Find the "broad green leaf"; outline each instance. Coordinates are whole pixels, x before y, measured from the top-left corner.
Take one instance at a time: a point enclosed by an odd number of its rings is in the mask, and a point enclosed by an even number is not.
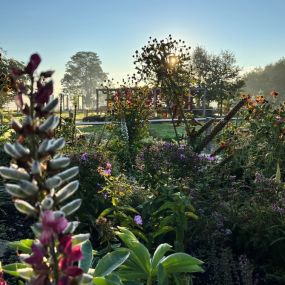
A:
[[[168,256],[163,260],[160,263],[165,269],[168,274],[178,272],[203,272],[203,269],[199,266],[203,264],[203,262],[202,261],[189,255],[185,253],[175,253]]]
[[[165,202],[158,210],[154,212],[154,216],[155,215],[164,210],[170,209],[171,210],[175,210],[176,206],[176,203],[172,202]]]
[[[168,278],[167,273],[164,267],[160,264],[158,266],[157,275],[157,279],[158,285],[168,285]]]
[[[126,261],[130,254],[129,250],[128,250],[121,248],[122,249],[117,249],[117,250],[107,254],[101,259],[99,261],[95,269],[94,274],[96,276],[104,276],[108,275],[118,268],[118,267]]]
[[[79,261],[79,267],[82,268],[86,274],[91,266],[93,257],[93,251],[91,242],[88,240],[81,245],[81,249],[83,254],[83,259]]]
[[[189,218],[191,218],[195,220],[198,220],[199,217],[193,212],[185,212],[185,215]]]
[[[150,273],[151,268],[149,251],[147,249],[143,244],[138,241],[134,234],[125,228],[121,227],[118,227],[120,231],[115,232],[119,237],[126,245],[132,252],[131,255],[132,257],[141,268],[148,274]]]
[[[19,275],[20,277],[19,270],[26,269],[30,269],[31,267],[30,265],[22,263],[12,263],[14,264],[10,264],[3,266],[2,267],[2,268],[4,272],[13,276],[19,277]]]
[[[162,244],[160,244],[156,249],[153,255],[152,262],[152,269],[154,269],[162,258],[164,257],[165,253],[171,250],[172,246],[166,243]]]
[[[158,228],[160,229],[156,231],[153,235],[154,239],[155,238],[159,236],[167,233],[173,231],[175,231],[175,228],[171,226],[162,226],[164,227]]]
[[[9,242],[8,246],[13,249],[23,251],[21,252],[26,253],[28,254],[32,253],[32,252],[31,248],[34,241],[35,240],[29,239],[24,239],[24,240]]]
[[[142,272],[137,272],[134,270],[128,270],[122,269],[124,270],[120,270],[117,272],[120,277],[123,281],[136,281],[147,280],[147,276],[146,273]]]

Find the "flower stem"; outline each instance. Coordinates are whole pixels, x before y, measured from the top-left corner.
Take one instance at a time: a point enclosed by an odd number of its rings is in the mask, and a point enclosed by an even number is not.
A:
[[[54,276],[54,285],[57,285],[58,283],[59,276],[58,263],[57,256],[55,250],[55,242],[53,238],[51,244],[50,249],[51,257],[53,262],[52,264]]]

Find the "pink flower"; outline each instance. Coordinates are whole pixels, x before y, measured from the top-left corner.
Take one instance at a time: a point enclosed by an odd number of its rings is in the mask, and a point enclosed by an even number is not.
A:
[[[25,72],[31,75],[32,75],[37,68],[41,61],[41,59],[39,55],[37,54],[33,54],[32,56],[31,54],[30,60],[28,64],[25,69]]]
[[[56,217],[53,211],[48,211],[43,212],[42,218],[42,222],[43,230],[40,237],[40,240],[43,245],[46,245],[50,243],[55,236],[57,234],[62,233],[62,232],[66,227],[68,223],[68,221],[63,217]]]
[[[7,285],[7,283],[4,279],[3,277],[3,273],[4,272],[0,271],[0,285]]]

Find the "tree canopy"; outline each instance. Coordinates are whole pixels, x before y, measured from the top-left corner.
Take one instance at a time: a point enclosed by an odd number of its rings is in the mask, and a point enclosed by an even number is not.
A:
[[[65,93],[72,97],[77,96],[82,96],[83,100],[85,106],[92,106],[96,88],[98,88],[107,77],[107,74],[102,71],[101,62],[97,53],[93,52],[85,52],[81,51],[72,56],[70,60],[66,65],[66,69],[64,77],[62,80],[63,89]]]
[[[262,93],[265,96],[270,94],[274,89],[279,92],[280,98],[285,97],[285,79],[284,81],[285,75],[285,57],[275,63],[267,65],[263,68],[258,68],[249,73],[245,76],[245,80],[246,86],[245,88],[247,92],[254,94]]]
[[[236,65],[236,61],[235,57],[232,52],[227,51],[223,51],[217,55],[213,54],[209,54],[206,50],[200,47],[198,47],[193,50],[191,61],[194,76],[196,80],[196,85],[206,90],[207,94],[207,101],[216,101],[220,102],[226,99],[230,99],[234,98],[237,90],[242,87],[244,83],[240,75],[240,68]]]

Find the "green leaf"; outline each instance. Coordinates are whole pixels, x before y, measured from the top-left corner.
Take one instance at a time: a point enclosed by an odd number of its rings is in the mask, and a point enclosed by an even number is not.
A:
[[[168,278],[167,273],[164,267],[160,264],[158,265],[157,278],[158,285],[168,285]]]
[[[21,252],[29,254],[33,252],[32,251],[31,248],[34,241],[35,240],[29,239],[24,239],[24,240],[9,242],[8,246],[13,249],[18,250],[22,251]]]
[[[121,281],[119,280],[115,280],[111,278],[111,279],[107,277],[94,277],[93,280],[93,284],[98,285],[122,285]]]
[[[155,238],[159,236],[167,233],[173,231],[175,231],[175,228],[171,226],[164,226],[162,227],[157,231],[153,234],[154,239]]]
[[[100,259],[95,269],[94,275],[97,276],[105,276],[110,274],[122,264],[126,261],[130,254],[129,250],[121,248],[114,251],[105,255],[102,259]]]
[[[112,212],[114,210],[112,208],[108,208],[106,209],[100,213],[101,214],[97,217],[100,218],[105,217],[106,216]]]
[[[203,262],[202,261],[189,255],[185,253],[175,253],[168,256],[163,260],[160,263],[165,269],[168,274],[172,273],[181,272],[187,272],[191,273],[196,272],[203,272],[203,269],[199,266],[203,264]]]
[[[2,268],[4,272],[13,276],[19,277],[20,275],[18,270],[25,269],[30,269],[31,267],[30,265],[22,263],[12,263],[14,264],[10,264],[3,266],[2,267]]]
[[[154,269],[162,258],[164,257],[165,253],[171,250],[172,246],[166,243],[162,244],[160,244],[156,249],[153,256],[152,261],[152,269]]]
[[[83,254],[83,259],[79,261],[79,267],[83,269],[83,270],[86,274],[91,266],[93,257],[93,251],[91,242],[88,240],[81,245],[81,249]]]
[[[195,220],[198,220],[199,217],[193,212],[185,212],[185,215],[189,218],[191,218]]]
[[[140,267],[148,274],[150,273],[151,267],[150,260],[150,256],[149,252],[145,246],[138,241],[134,234],[125,228],[121,227],[118,227],[120,231],[115,232],[119,237],[126,245],[132,252],[131,255],[139,267]]]
[[[176,207],[176,203],[172,202],[165,202],[158,210],[153,213],[155,215],[164,210],[168,210],[167,209],[174,211]]]

